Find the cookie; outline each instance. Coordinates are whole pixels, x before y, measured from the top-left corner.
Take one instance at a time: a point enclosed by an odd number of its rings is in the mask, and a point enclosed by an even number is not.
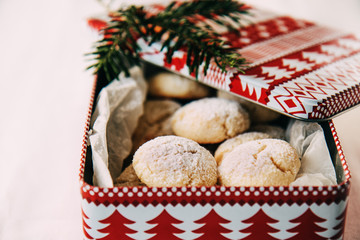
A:
[[[127,182],[133,182],[140,181],[140,180],[137,176],[133,167],[131,163],[130,165],[123,170],[119,177],[117,177],[115,181],[116,183]]]
[[[265,124],[258,124],[260,125],[255,125],[250,127],[249,131],[254,131],[261,132],[265,133],[269,135],[273,138],[285,140],[286,136],[286,133],[284,129],[278,126],[269,125]]]
[[[277,139],[263,139],[261,140],[255,140],[240,145],[225,156],[218,167],[219,183],[226,186],[279,186],[283,185],[286,186],[294,181],[300,167],[300,161],[296,151],[290,144],[285,141]]]
[[[251,121],[255,123],[262,123],[269,122],[273,121],[277,119],[282,115],[272,110],[255,103],[249,101],[237,96],[224,91],[218,91],[217,94],[218,97],[238,101],[248,112],[250,116]]]
[[[171,124],[175,135],[185,137],[193,140],[201,144],[209,144],[220,143],[226,139],[231,138],[247,130],[250,125],[249,114],[235,101],[218,98],[206,98],[193,101],[183,106],[174,113]]]
[[[133,145],[133,152],[135,152],[139,146],[152,139],[159,136],[170,135],[174,135],[171,126],[171,118],[174,112],[182,106],[175,101],[169,100],[150,100],[144,103],[144,113],[139,120],[138,125],[132,137]]]
[[[117,187],[127,187],[142,186],[146,186],[146,185],[140,182],[122,182],[120,183],[115,183],[114,186]]]
[[[176,98],[181,99],[196,99],[205,97],[209,96],[210,92],[210,88],[195,81],[188,79],[177,74],[172,73],[168,72],[162,72],[148,79],[149,83],[149,89],[148,87],[149,94],[153,96],[164,97]]]
[[[117,186],[142,186],[146,185],[142,183],[136,174],[132,164],[129,165],[129,166],[124,169],[124,170],[120,175],[120,176],[115,179],[115,181],[114,185]]]
[[[257,132],[247,132],[239,135],[233,138],[229,139],[225,141],[221,144],[219,146],[215,152],[214,157],[218,164],[219,164],[224,157],[236,147],[241,144],[251,141],[255,140],[271,138],[271,136],[265,133]]]
[[[181,186],[211,186],[216,184],[217,180],[217,165],[213,156],[204,148],[194,141],[186,138],[175,136],[160,136],[143,144],[135,153],[133,159],[133,166],[136,173],[140,180],[148,186],[162,187]]]

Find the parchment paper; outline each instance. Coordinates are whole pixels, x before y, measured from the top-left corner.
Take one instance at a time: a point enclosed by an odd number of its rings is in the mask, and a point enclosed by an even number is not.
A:
[[[92,132],[90,136],[90,141],[92,152],[93,167],[94,171],[93,181],[94,185],[102,187],[113,187],[113,180],[120,175],[124,159],[128,156],[132,147],[131,137],[137,125],[138,119],[143,113],[143,105],[146,95],[147,88],[141,68],[135,67],[130,70],[131,77],[120,76],[120,80],[112,81],[109,85],[102,89],[98,97],[96,107],[92,119],[90,127]]]
[[[297,151],[301,159],[301,167],[296,180],[289,185],[296,186],[316,186],[333,185],[337,183],[335,170],[329,153],[324,135],[323,130],[319,124],[311,122],[305,122],[297,120],[291,120],[287,128],[286,133],[287,140]]]

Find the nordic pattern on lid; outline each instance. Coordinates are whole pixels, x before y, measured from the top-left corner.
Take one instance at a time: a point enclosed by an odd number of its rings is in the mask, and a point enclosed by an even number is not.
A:
[[[328,118],[358,103],[360,99],[356,94],[348,94],[354,88],[359,89],[360,63],[356,57],[352,57],[360,52],[360,40],[354,36],[326,27],[316,25],[310,22],[289,17],[273,15],[269,18],[260,20],[255,17],[253,23],[240,27],[240,37],[235,34],[226,32],[222,33],[224,38],[228,40],[235,47],[240,47],[239,52],[252,63],[244,73],[238,73],[233,71],[223,72],[214,64],[210,66],[206,75],[202,74],[197,78],[201,81],[216,88],[229,91],[267,106],[275,110],[306,119],[321,119]],[[166,62],[164,52],[160,52],[160,45],[154,44],[149,48],[140,38],[139,43],[143,48],[141,58],[153,63],[186,76],[192,77],[186,65],[186,52],[178,51],[170,64]],[[303,89],[289,93],[286,84],[295,85],[310,75],[309,81],[330,81],[323,75],[319,77],[319,73],[328,73],[333,70],[332,65],[341,65],[343,73],[352,77],[345,81],[342,73],[331,77],[339,83],[344,83],[344,85],[335,84],[332,88],[317,86],[318,90],[324,94],[312,94],[312,90]],[[329,99],[335,98],[340,92],[342,97],[349,97],[353,102],[331,107]],[[331,108],[327,111],[318,112],[317,106]],[[253,13],[261,15],[261,11],[257,10]]]

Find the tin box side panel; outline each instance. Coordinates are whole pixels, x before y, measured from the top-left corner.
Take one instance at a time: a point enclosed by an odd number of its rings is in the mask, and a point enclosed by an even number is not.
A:
[[[342,201],[338,203],[324,204],[297,204],[291,205],[266,204],[262,205],[256,204],[232,205],[212,204],[200,204],[170,205],[164,206],[160,204],[155,206],[150,204],[146,206],[140,205],[136,206],[130,205],[126,206],[121,204],[117,206],[111,205],[96,205],[83,200],[82,204],[83,212],[83,227],[85,239],[150,239],[156,235],[159,239],[342,239],[343,235],[347,201]]]

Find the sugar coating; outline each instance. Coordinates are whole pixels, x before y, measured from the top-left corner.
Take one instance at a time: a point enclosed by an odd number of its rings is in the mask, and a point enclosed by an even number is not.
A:
[[[175,101],[169,100],[148,100],[144,105],[144,113],[139,120],[138,125],[132,137],[133,145],[133,151],[136,151],[139,146],[152,139],[159,136],[170,135],[174,134],[171,127],[171,118],[174,112],[182,106]]]
[[[262,139],[248,142],[240,145],[224,157],[218,168],[219,178],[219,184],[227,186],[273,186],[288,185],[294,181],[300,167],[300,161],[296,151],[290,144],[282,140],[276,139]]]
[[[218,164],[219,164],[224,157],[235,148],[239,145],[247,142],[255,140],[271,138],[271,136],[265,133],[257,132],[247,132],[238,135],[235,137],[227,140],[220,144],[216,151],[214,156]]]
[[[192,140],[176,136],[161,136],[147,142],[140,147],[135,153],[133,159],[133,166],[136,173],[140,180],[148,186],[162,187],[181,186],[211,186],[216,184],[217,180],[217,164],[210,152]]]
[[[259,123],[263,123],[273,121],[277,119],[281,116],[280,114],[272,110],[255,103],[249,101],[230,93],[223,91],[218,90],[217,95],[218,97],[233,100],[235,100],[241,104],[248,112],[250,116],[251,121],[254,122]]]
[[[210,91],[208,87],[199,83],[181,76],[177,74],[166,72],[157,74],[149,79],[149,91],[150,95],[156,96],[169,97],[181,99],[196,99],[206,97],[209,95]]]
[[[248,113],[235,101],[218,98],[205,98],[199,100],[193,101],[182,107],[174,113],[171,124],[175,135],[185,137],[193,140],[201,144],[210,144],[222,142],[224,140],[235,136],[243,132],[249,128],[250,122]]]

